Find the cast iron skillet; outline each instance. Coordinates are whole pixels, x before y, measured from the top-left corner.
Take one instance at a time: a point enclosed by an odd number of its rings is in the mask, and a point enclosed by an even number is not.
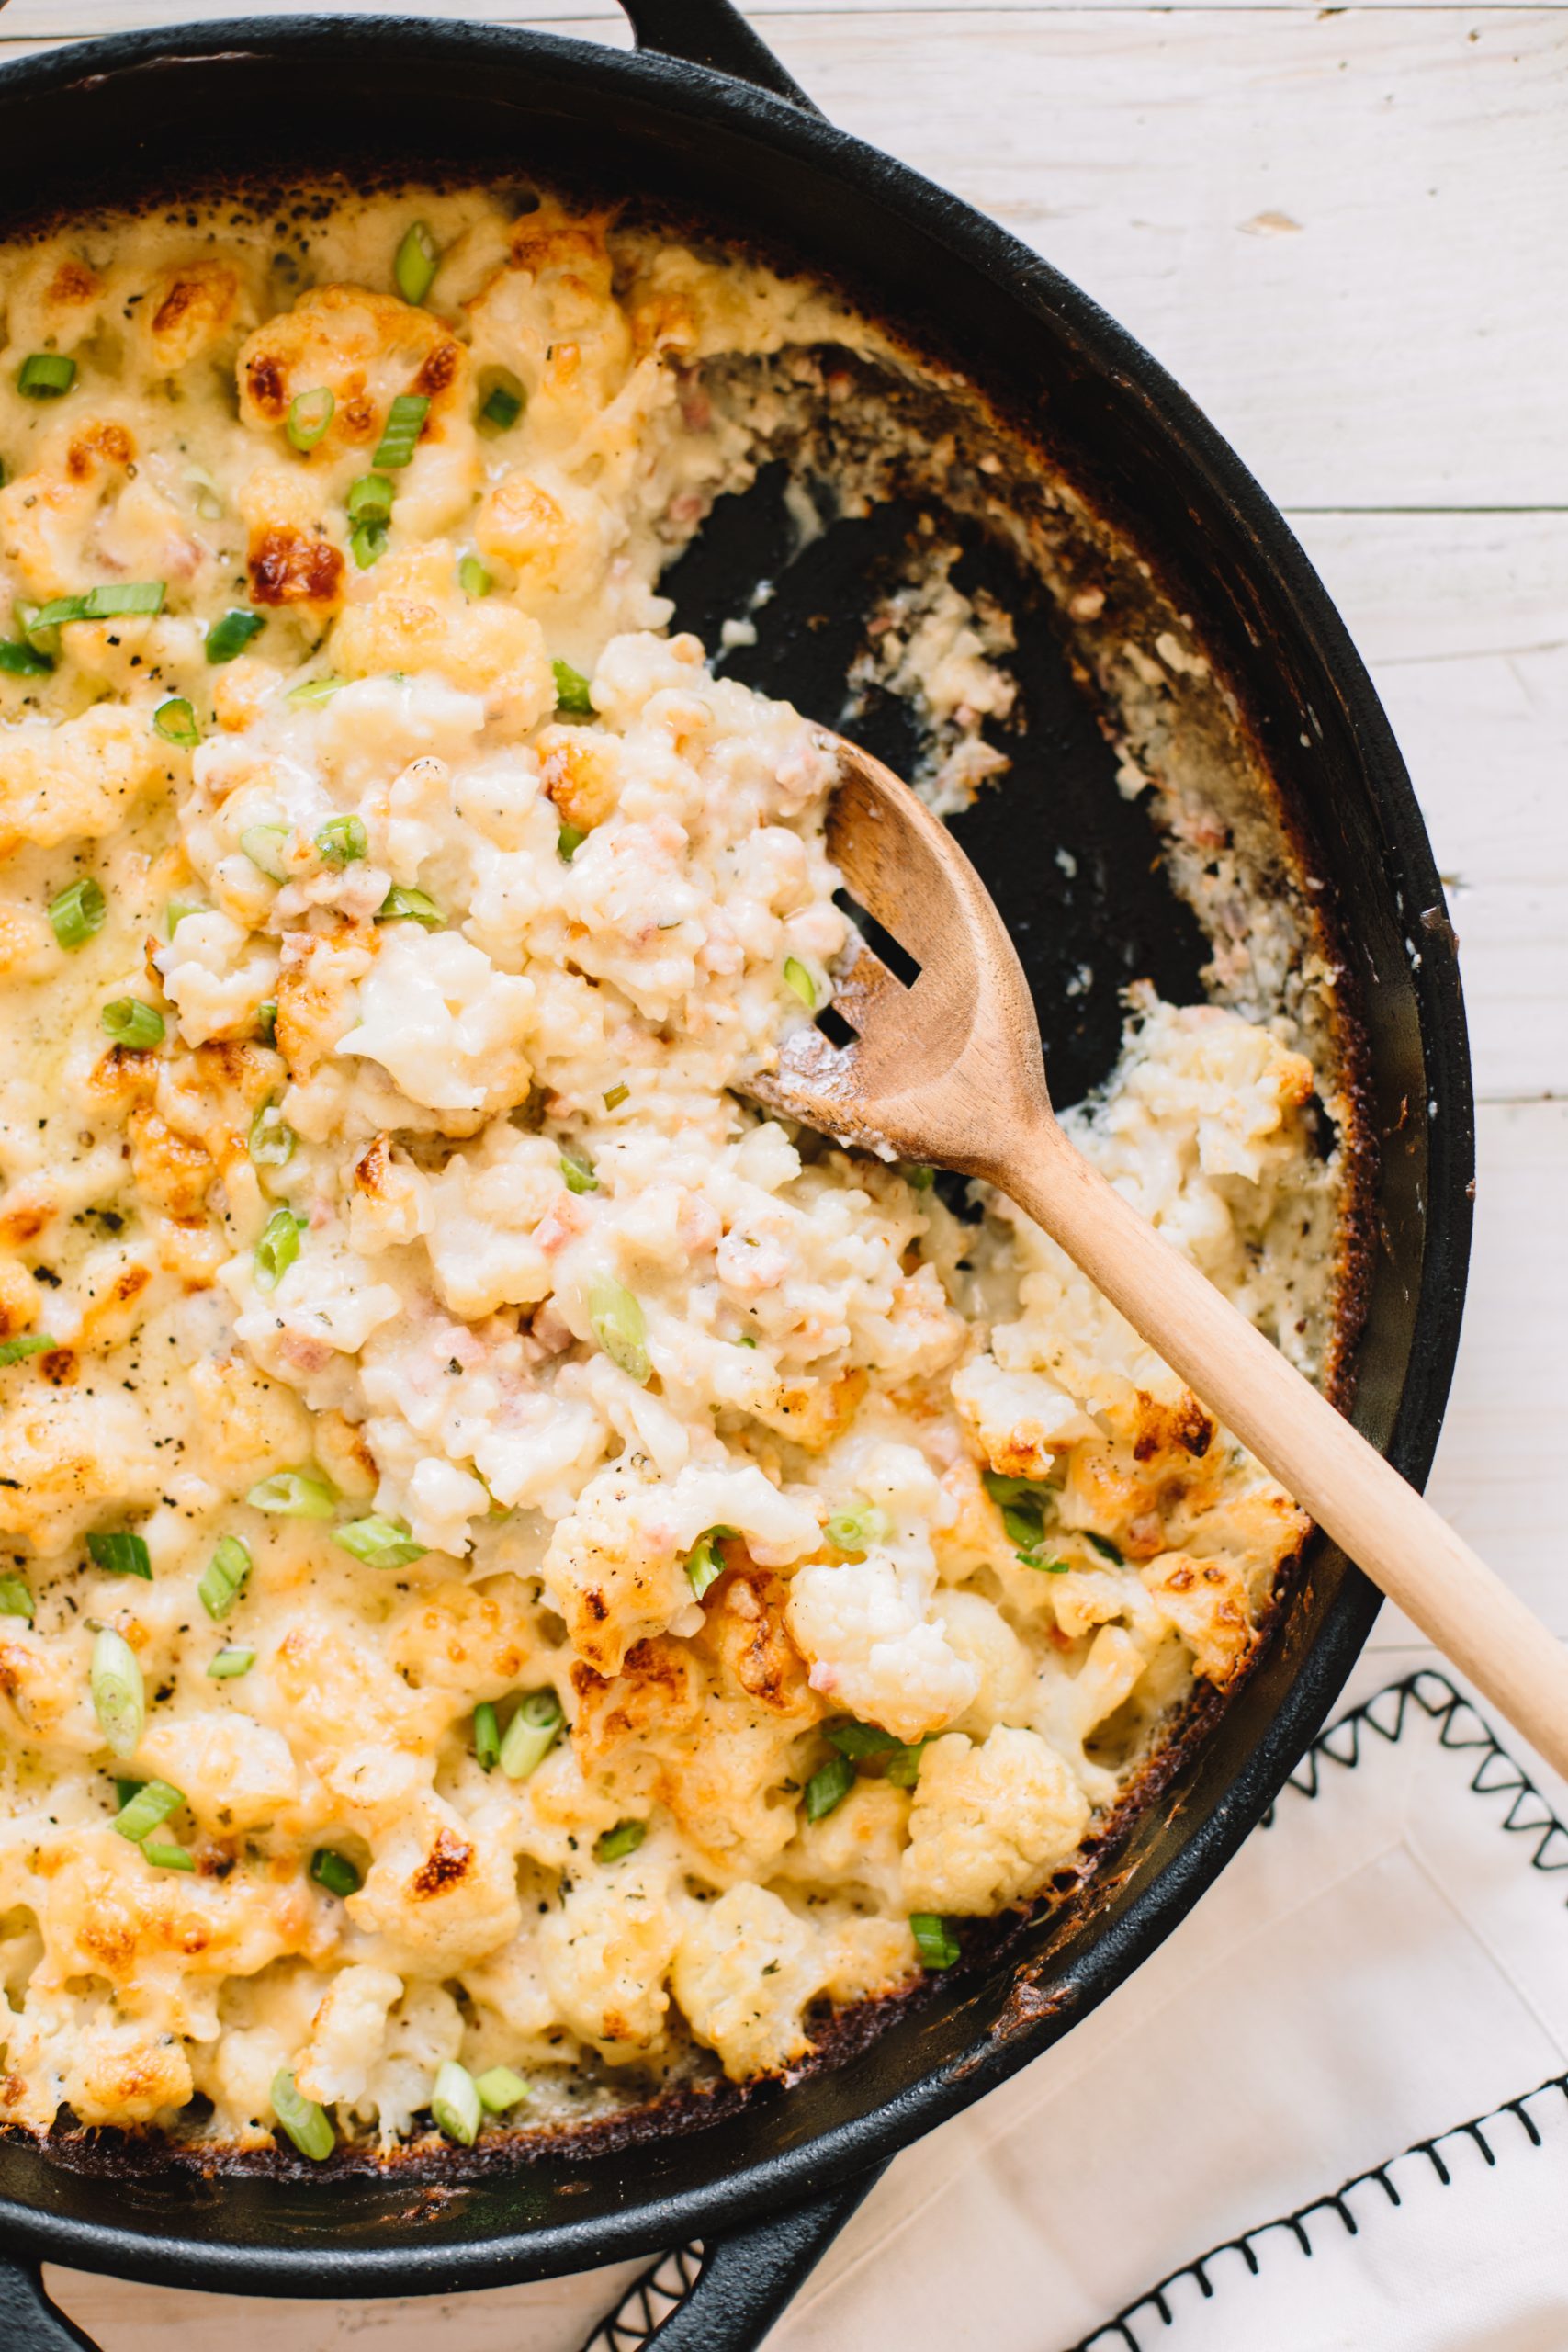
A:
[[[390,19],[264,19],[104,40],[19,62],[0,72],[0,231],[8,220],[156,183],[170,158],[318,172],[354,155],[513,157],[519,170],[585,167],[876,291],[884,314],[963,355],[978,381],[1045,424],[1056,447],[1078,453],[1195,617],[1197,638],[1244,687],[1287,807],[1300,814],[1337,902],[1366,1032],[1368,1120],[1381,1145],[1356,1419],[1409,1476],[1424,1478],[1435,1446],[1458,1338],[1470,1225],[1472,1108],[1460,979],[1438,876],[1404,768],[1358,657],[1292,535],[1236,458],[1151,358],[1042,260],[954,199],[826,122],[725,0],[625,0],[642,48],[635,56],[547,36]],[[191,2289],[341,2297],[448,2293],[587,2267],[701,2237],[710,2256],[702,2285],[660,2336],[666,2347],[751,2346],[894,2152],[1010,2076],[1106,1996],[1175,1926],[1258,1821],[1325,1716],[1371,1624],[1378,1596],[1320,1541],[1262,1663],[1162,1801],[1145,1813],[1092,1915],[1066,1930],[1034,1928],[991,1968],[943,1984],[836,2068],[749,2101],[711,2128],[577,2159],[510,2164],[435,2188],[405,2176],[279,2177],[69,2170],[21,2141],[0,2143],[0,2336],[9,2352],[59,2352],[85,2342],[42,2296],[43,2259]]]

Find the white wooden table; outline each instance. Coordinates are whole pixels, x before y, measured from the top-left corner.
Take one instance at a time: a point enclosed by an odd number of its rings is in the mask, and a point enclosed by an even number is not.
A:
[[[1403,1],[1344,9],[1304,0],[1169,0],[1158,7],[1094,0],[1071,5],[749,0],[764,34],[830,117],[948,185],[1042,250],[1141,337],[1207,410],[1288,514],[1368,660],[1413,770],[1461,935],[1481,1108],[1476,1238],[1463,1351],[1433,1487],[1436,1500],[1562,1636],[1568,1636],[1561,1496],[1568,1454],[1568,6]],[[583,2332],[579,2313],[615,2300],[615,2279],[400,2306],[241,2305],[59,2274],[55,2290],[107,2352],[211,2352],[239,2336],[250,2352],[570,2352]],[[266,0],[14,0],[0,19],[0,59],[93,32],[254,12]],[[400,0],[407,13],[526,21],[625,44],[622,22],[555,0],[532,12],[494,0]],[[1354,1687],[1368,1690],[1429,1656],[1404,1621],[1386,1611]]]

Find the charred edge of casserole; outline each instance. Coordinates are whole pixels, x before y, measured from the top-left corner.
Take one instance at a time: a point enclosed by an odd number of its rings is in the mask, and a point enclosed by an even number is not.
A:
[[[1285,1622],[1302,1571],[1300,1552],[1281,1565],[1248,1656],[1224,1691],[1201,1682],[1156,1737],[1137,1773],[1073,1862],[1032,1905],[966,1925],[964,1959],[945,1976],[833,2011],[808,2054],[782,2076],[683,2084],[609,2115],[495,2133],[474,2152],[424,2136],[379,2154],[372,2143],[344,2144],[323,2167],[275,2149],[240,2149],[174,2133],[58,2124],[47,2134],[0,2125],[0,2142],[24,2143],[85,2174],[147,2179],[150,2172],[305,2178],[325,2173],[457,2183],[522,2161],[593,2161],[674,2133],[705,2129],[804,2079],[851,2061],[903,2016],[1004,1963],[1014,1967],[1014,1984],[991,2032],[1005,2039],[1073,2000],[1071,1986],[1044,1984],[1055,1947],[1112,1905],[1130,1873],[1118,1867],[1133,1835],[1167,1788],[1211,1737]],[[938,408],[979,453],[1011,456],[1002,475],[980,476],[986,497],[1010,500],[1033,543],[1034,570],[1077,649],[1076,673],[1118,747],[1127,739],[1092,659],[1095,639],[1128,626],[1130,607],[1108,594],[1103,628],[1068,623],[1062,588],[1065,537],[1116,571],[1148,564],[1136,601],[1179,616],[1186,607],[1171,565],[1141,550],[1134,526],[1046,435],[1014,393],[977,381],[925,322],[918,332],[884,312],[874,288],[756,240],[716,235],[698,217],[639,200],[622,205],[624,224],[665,229],[717,260],[751,261],[833,289],[898,346],[915,377],[908,382],[856,355],[841,355],[894,411]],[[1216,687],[1229,695],[1235,763],[1258,792],[1280,848],[1280,883],[1304,933],[1337,978],[1325,994],[1337,1086],[1349,1111],[1338,1138],[1342,1165],[1325,1385],[1337,1405],[1349,1406],[1372,1265],[1379,1154],[1370,1112],[1365,1037],[1336,910],[1302,886],[1317,861],[1308,827],[1270,766],[1252,700],[1195,627],[1188,632],[1210,660]],[[264,175],[227,175],[220,198],[229,220],[213,220],[212,174],[186,182],[212,227],[273,225],[286,244],[288,230],[321,226],[341,202],[409,187],[476,187],[515,206],[517,218],[536,208],[539,189],[583,205],[606,200],[604,190],[553,171],[535,185],[505,167],[490,175],[468,162],[408,167],[399,163],[287,188]],[[85,214],[78,208],[7,229],[7,242],[34,240],[127,209],[188,221],[167,179],[161,195]],[[1043,1952],[1034,1931],[1049,1928]]]

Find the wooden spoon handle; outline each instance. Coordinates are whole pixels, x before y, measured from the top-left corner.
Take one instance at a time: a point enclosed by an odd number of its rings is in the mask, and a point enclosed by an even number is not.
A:
[[[1028,1130],[994,1180],[1049,1233],[1201,1399],[1558,1771],[1568,1776],[1568,1652],[1517,1597],[1254,1326],[1134,1209],[1048,1119]]]

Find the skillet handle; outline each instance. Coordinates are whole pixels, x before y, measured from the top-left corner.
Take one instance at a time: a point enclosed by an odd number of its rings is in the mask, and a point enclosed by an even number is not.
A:
[[[816,114],[818,109],[730,0],[621,0],[633,28],[637,47],[714,70],[753,85]]]
[[[49,2300],[38,2263],[0,2256],[0,2344],[6,2352],[97,2352],[91,2341]]]
[[[641,2352],[755,2352],[802,2284],[878,2180],[885,2167],[880,2165],[807,2204],[770,2215],[724,2237],[705,2242],[700,2276],[677,2307],[648,2333],[654,2308],[651,2297],[667,2291],[651,2286],[660,2266],[638,2280],[593,2338],[586,2352],[619,2352],[634,2342]]]

